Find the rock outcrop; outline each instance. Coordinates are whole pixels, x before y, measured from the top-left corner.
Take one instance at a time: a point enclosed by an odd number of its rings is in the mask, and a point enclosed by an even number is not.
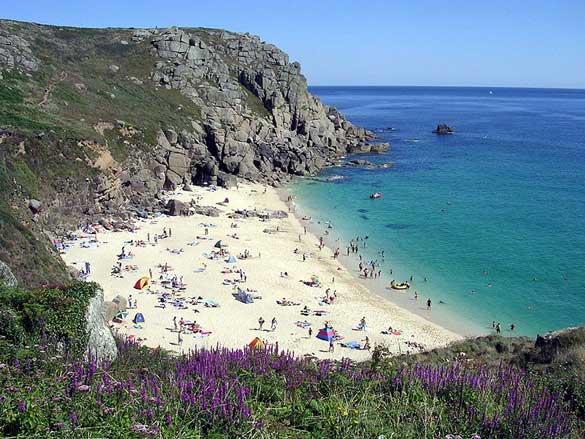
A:
[[[89,336],[86,355],[91,356],[98,361],[111,361],[117,357],[117,348],[115,340],[107,323],[106,316],[106,306],[102,289],[97,289],[96,294],[89,302],[88,308],[86,313],[87,327],[87,331]]]
[[[433,131],[433,133],[442,135],[447,134],[452,134],[454,133],[454,129],[445,124],[438,124],[436,128]]]
[[[8,287],[16,287],[18,283],[16,278],[9,267],[4,262],[0,261],[0,285]]]
[[[38,70],[40,63],[39,59],[34,56],[29,42],[20,36],[11,34],[3,29],[0,29],[0,65],[12,69],[16,69],[29,72]]]
[[[325,106],[315,97],[308,93],[306,81],[300,71],[300,63],[289,61],[287,55],[274,46],[248,34],[239,34],[218,30],[195,30],[171,28],[161,32],[149,31],[154,54],[165,61],[156,63],[152,78],[160,87],[179,90],[201,107],[203,121],[193,121],[193,132],[158,136],[158,146],[167,151],[165,188],[173,188],[189,179],[196,184],[206,183],[236,185],[232,175],[247,179],[273,182],[290,175],[310,175],[327,165],[332,158],[350,151],[373,150],[366,142],[374,135],[352,125],[335,109]],[[133,36],[146,38],[148,31],[141,30]]]

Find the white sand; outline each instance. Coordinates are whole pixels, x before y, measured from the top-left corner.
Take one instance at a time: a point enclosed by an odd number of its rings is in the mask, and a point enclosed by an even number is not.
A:
[[[201,187],[192,192],[178,191],[168,196],[185,201],[202,195],[201,206],[214,205],[229,196],[228,206],[217,206],[224,211],[219,218],[201,216],[177,217],[162,216],[154,220],[139,221],[140,229],[135,232],[98,232],[99,247],[91,249],[82,248],[78,240],[62,255],[66,263],[81,269],[85,261],[91,262],[91,274],[87,280],[98,282],[103,288],[106,300],[111,300],[118,294],[127,297],[131,294],[138,302],[138,308],[131,311],[125,323],[113,325],[116,330],[143,340],[144,345],[179,351],[199,346],[214,346],[218,344],[234,348],[244,346],[257,336],[284,349],[323,358],[350,358],[356,360],[369,359],[370,351],[346,349],[335,342],[335,353],[328,353],[328,343],[315,337],[327,320],[345,340],[362,342],[368,335],[371,345],[384,344],[394,353],[413,351],[405,342],[415,341],[431,348],[444,345],[461,337],[375,295],[359,284],[352,273],[339,269],[328,247],[319,252],[317,237],[303,232],[303,224],[292,215],[285,219],[273,219],[265,223],[256,218],[237,220],[238,228],[231,228],[232,219],[225,217],[236,208],[288,210],[286,203],[279,199],[276,190],[258,185],[240,185],[239,190],[218,189],[215,193]],[[156,282],[160,274],[157,266],[166,262],[174,269],[170,273],[182,276],[187,287],[181,296],[216,300],[220,308],[207,308],[199,304],[180,311],[169,304],[165,309],[157,308],[157,292],[169,292],[156,283],[142,293],[132,288],[134,283],[151,269]],[[126,245],[126,252],[132,251],[136,257],[121,263],[138,265],[139,271],[132,273],[123,273],[123,279],[110,275],[125,240],[146,240],[149,232],[153,243],[153,235],[162,233],[163,227],[172,229],[172,236],[146,248]],[[220,273],[224,267],[244,269],[248,280],[241,287],[257,290],[262,297],[250,305],[234,300],[232,286],[222,285],[224,278],[237,279],[240,275]],[[182,346],[177,345],[177,333],[173,331],[173,316],[195,321],[212,334],[205,338],[196,338],[190,333],[184,333]],[[235,256],[248,249],[254,258],[241,260],[234,264],[204,258],[201,254],[212,252],[214,243],[220,239],[228,245],[227,250]],[[318,305],[328,286],[337,291],[337,298],[332,305]],[[327,316],[303,316],[299,313],[305,304],[312,310],[324,309],[330,312]],[[318,275],[324,284],[321,288],[309,287],[299,281],[309,279],[314,274]],[[143,313],[146,321],[141,329],[135,329],[131,319],[137,311]],[[196,236],[204,235],[202,223],[210,223],[216,226],[209,229],[209,241],[197,240]],[[296,326],[295,322],[306,320],[312,324],[313,336],[308,338],[308,330]],[[275,301],[284,298],[300,302],[301,306],[280,306]],[[382,335],[381,331],[389,326],[402,330],[402,335]],[[368,331],[352,330],[365,315]],[[259,316],[266,321],[263,332],[257,329]],[[180,255],[170,254],[167,249],[184,249]],[[277,319],[276,331],[270,331],[272,317]],[[280,232],[269,234],[262,231],[278,227]],[[208,267],[202,274],[195,271],[205,263]],[[313,255],[303,262],[302,252]],[[289,279],[282,278],[279,273],[287,271]],[[235,232],[240,239],[227,237]],[[198,242],[194,247],[187,243]],[[300,254],[293,253],[298,247]]]

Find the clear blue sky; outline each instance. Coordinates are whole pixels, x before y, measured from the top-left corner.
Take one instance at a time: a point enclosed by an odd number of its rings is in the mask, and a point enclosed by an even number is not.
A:
[[[286,51],[293,60],[299,60],[310,85],[465,85],[559,87],[585,88],[585,0],[406,0],[402,1],[354,0],[295,0],[249,1],[221,0],[149,0],[135,1],[113,0],[2,0],[1,17],[52,24],[91,27],[165,27],[170,25],[215,27],[256,34]]]

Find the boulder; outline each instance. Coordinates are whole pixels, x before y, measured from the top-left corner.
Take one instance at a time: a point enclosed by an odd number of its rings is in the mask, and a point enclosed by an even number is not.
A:
[[[117,73],[120,69],[120,67],[116,65],[113,64],[108,66],[109,70],[113,72],[113,73]]]
[[[174,216],[189,215],[189,206],[185,203],[176,199],[172,199],[167,202],[166,208],[169,215]]]
[[[191,210],[196,214],[198,214],[206,216],[215,217],[219,217],[221,211],[216,207],[214,206],[200,206],[196,205],[191,208]]]
[[[227,188],[232,188],[237,187],[238,184],[237,177],[231,174],[226,173],[220,171],[217,176],[217,184],[220,186]]]
[[[380,153],[388,151],[390,146],[389,143],[385,142],[381,142],[379,143],[370,143],[370,151],[374,153]]]
[[[437,126],[433,131],[433,133],[441,135],[448,134],[452,134],[454,133],[454,129],[443,123],[437,125]]]
[[[32,199],[28,200],[28,206],[31,211],[35,214],[40,212],[42,208],[42,203],[39,201],[35,199]]]
[[[124,311],[126,310],[128,305],[127,300],[126,298],[120,295],[118,295],[111,301],[116,305],[117,311]]]
[[[107,309],[104,300],[103,290],[97,289],[96,294],[89,302],[86,314],[88,341],[86,355],[90,356],[99,362],[107,361],[111,361],[116,358],[118,353],[116,343],[111,331],[107,324],[106,311]]]

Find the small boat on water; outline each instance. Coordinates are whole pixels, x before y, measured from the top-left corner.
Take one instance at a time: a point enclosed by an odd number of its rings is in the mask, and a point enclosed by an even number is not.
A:
[[[408,282],[396,283],[396,281],[394,280],[392,280],[390,286],[392,289],[399,290],[405,290],[410,288],[410,284]]]
[[[372,199],[376,199],[381,198],[382,194],[381,192],[377,192],[370,195],[371,200]]]

